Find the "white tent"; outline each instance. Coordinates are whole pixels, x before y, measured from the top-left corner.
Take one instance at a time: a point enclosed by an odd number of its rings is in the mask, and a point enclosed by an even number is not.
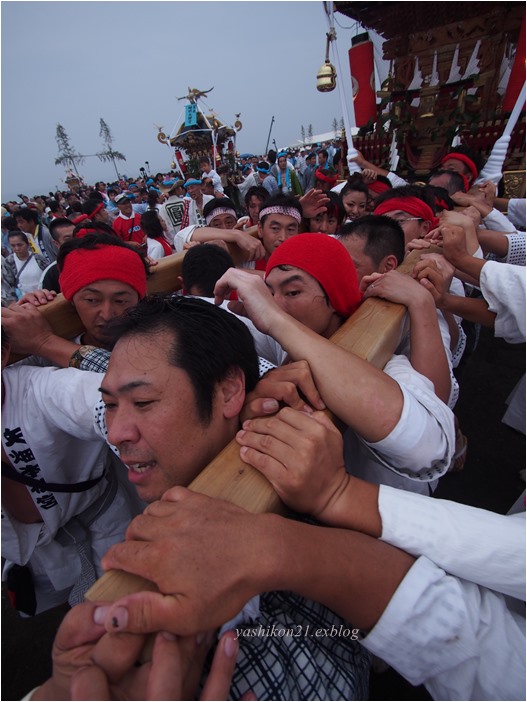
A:
[[[298,140],[289,146],[288,148],[296,148],[294,149],[302,148],[303,146],[307,147],[313,144],[320,144],[326,142],[330,142],[336,138],[340,138],[341,130],[339,129],[336,134],[335,131],[333,131],[315,135],[311,137],[306,137],[305,141]],[[359,132],[358,128],[352,128],[352,136],[356,135]]]

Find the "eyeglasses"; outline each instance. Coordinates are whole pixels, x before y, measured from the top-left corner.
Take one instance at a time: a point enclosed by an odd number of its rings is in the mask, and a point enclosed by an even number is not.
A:
[[[402,219],[394,219],[394,221],[395,221],[401,225],[405,223],[405,222],[414,221],[423,221],[423,218],[417,217],[408,217],[410,218]]]

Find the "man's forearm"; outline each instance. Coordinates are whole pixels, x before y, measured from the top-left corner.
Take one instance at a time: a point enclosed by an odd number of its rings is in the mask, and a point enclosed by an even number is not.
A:
[[[273,516],[274,522],[271,526],[273,542],[281,544],[271,575],[264,585],[274,590],[290,590],[325,605],[355,626],[363,630],[370,630],[377,622],[403,579],[416,559],[406,553],[366,535],[357,532],[313,526]]]
[[[467,298],[455,295],[445,294],[444,304],[440,308],[455,315],[459,316],[468,321],[492,328],[494,327],[496,314],[490,311],[485,300],[479,299]]]
[[[301,324],[285,313],[274,315],[274,322],[269,332],[287,352],[293,360],[306,360],[309,364],[316,385],[323,400],[331,411],[367,441],[374,442],[382,440],[393,430],[400,418],[403,406],[403,396],[398,384],[389,376],[357,356],[333,344],[329,341]]]

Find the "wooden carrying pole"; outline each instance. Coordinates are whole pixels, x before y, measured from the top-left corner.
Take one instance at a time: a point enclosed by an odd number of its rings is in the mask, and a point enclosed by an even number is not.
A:
[[[190,484],[189,488],[206,495],[231,502],[254,513],[271,512],[284,514],[286,510],[269,482],[258,471],[242,461],[239,454],[239,445],[233,439],[227,446]],[[332,337],[331,341],[382,369],[392,355],[399,343],[406,307],[377,298],[368,298]],[[125,595],[142,590],[156,591],[157,587],[152,582],[122,571],[112,570],[104,574],[86,593],[86,598],[92,601],[114,601]],[[410,274],[422,251],[415,251],[407,257],[398,270]]]

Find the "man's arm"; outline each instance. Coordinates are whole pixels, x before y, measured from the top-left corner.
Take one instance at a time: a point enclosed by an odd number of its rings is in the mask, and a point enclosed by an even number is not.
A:
[[[403,406],[403,395],[397,382],[367,362],[337,346],[306,327],[291,317],[276,305],[263,280],[242,271],[231,269],[219,280],[215,289],[217,303],[230,295],[231,290],[236,289],[248,315],[258,329],[276,339],[293,360],[306,360],[311,370],[317,389],[330,410],[368,442],[376,442],[385,438],[399,422]]]

